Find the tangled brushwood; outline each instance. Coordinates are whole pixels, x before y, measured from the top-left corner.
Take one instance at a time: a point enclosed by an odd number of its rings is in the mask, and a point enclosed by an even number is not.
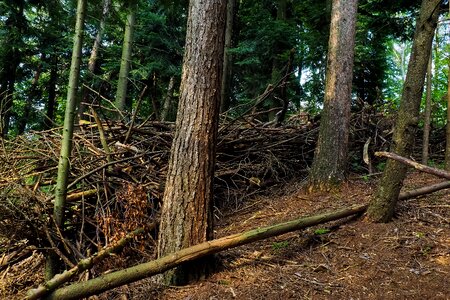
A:
[[[0,179],[0,240],[5,249],[11,249],[22,240],[43,250],[62,244],[66,263],[74,262],[124,237],[128,232],[156,223],[162,198],[174,127],[173,123],[148,121],[137,126],[116,122],[104,122],[100,128],[96,123],[89,123],[78,126],[74,136],[67,200],[65,229],[64,233],[55,230],[53,219],[53,197],[61,139],[60,128],[38,132],[32,132],[11,140],[4,140],[1,154]],[[318,132],[318,122],[304,122],[293,117],[283,127],[273,127],[250,120],[223,122],[219,130],[214,192],[216,218],[224,212],[232,212],[243,207],[248,197],[267,191],[273,186],[294,178],[305,179],[312,160]],[[368,172],[363,160],[363,151],[369,140],[368,155],[375,150],[386,150],[389,145],[392,123],[382,116],[360,112],[352,117],[350,160],[354,171]],[[149,232],[146,236],[134,241],[134,249],[154,256],[155,232]]]

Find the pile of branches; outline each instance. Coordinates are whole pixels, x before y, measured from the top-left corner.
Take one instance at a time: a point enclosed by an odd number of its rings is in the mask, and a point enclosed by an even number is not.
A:
[[[155,224],[161,204],[173,136],[174,124],[167,122],[146,121],[139,125],[108,121],[101,124],[87,123],[78,126],[74,134],[66,212],[68,228],[64,234],[68,239],[63,238],[61,233],[55,231],[52,219],[54,189],[61,139],[61,128],[29,133],[12,140],[4,140],[1,154],[0,175],[0,238],[6,237],[10,240],[28,240],[38,247],[49,247],[62,242],[72,258],[67,258],[68,262],[83,258],[87,252],[101,248],[123,238],[126,233],[151,224]],[[297,178],[305,178],[312,161],[320,123],[302,115],[291,117],[284,126],[276,127],[261,123],[249,118],[223,122],[219,129],[214,192],[216,209],[220,212],[226,209],[233,211],[242,207],[249,196],[267,191],[276,184]],[[351,123],[350,152],[354,170],[366,173],[368,168],[363,162],[363,145],[370,145],[369,150],[375,151],[388,150],[393,123],[381,115],[362,111],[353,115]],[[135,241],[135,245],[141,250],[154,246],[151,235]],[[11,237],[11,229],[17,237]]]

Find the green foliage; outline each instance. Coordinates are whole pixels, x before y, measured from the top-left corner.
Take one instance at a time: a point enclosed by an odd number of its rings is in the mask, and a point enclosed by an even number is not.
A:
[[[282,249],[287,248],[289,246],[289,242],[287,241],[283,241],[281,242],[275,242],[272,244],[272,248],[274,251],[278,251]]]
[[[322,235],[326,234],[330,232],[330,229],[324,228],[319,228],[320,229],[316,229],[314,232],[315,235]]]

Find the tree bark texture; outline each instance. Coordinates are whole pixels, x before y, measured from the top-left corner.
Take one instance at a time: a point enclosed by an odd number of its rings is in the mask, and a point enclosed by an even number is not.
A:
[[[416,27],[408,69],[405,82],[403,88],[402,97],[395,127],[390,151],[404,157],[409,157],[413,147],[415,132],[417,127],[425,77],[434,34],[439,14],[440,0],[423,0],[421,6],[419,16],[416,22]],[[393,215],[401,187],[406,174],[407,167],[402,163],[389,159],[386,165],[381,182],[368,210],[368,218],[375,222],[386,222],[390,221]]]
[[[206,242],[168,254],[155,260],[122,270],[106,274],[96,278],[83,282],[79,282],[57,290],[44,299],[56,299],[61,300],[78,299],[101,293],[116,287],[158,274],[172,268],[193,260],[220,252],[224,250],[294,231],[355,215],[364,213],[368,205],[355,205],[350,207],[331,212],[321,214],[302,218],[271,226],[256,229],[224,237],[219,239]]]
[[[216,0],[190,0],[185,52],[175,133],[170,156],[168,172],[163,202],[158,249],[158,256],[162,257],[176,251],[213,239],[211,209],[213,198],[212,190],[220,99],[220,91],[224,42],[224,37],[226,1]],[[180,284],[200,278],[205,272],[207,265],[198,262],[175,269],[165,274],[163,281],[168,284]]]
[[[130,69],[130,65],[132,49],[134,29],[135,23],[137,6],[134,1],[130,1],[128,5],[129,6],[128,11],[125,27],[124,38],[122,50],[121,64],[120,66],[119,77],[117,85],[116,102],[115,104],[117,109],[120,111],[124,110],[126,105],[126,101],[128,81],[128,77]]]
[[[341,181],[345,179],[347,164],[349,127],[354,51],[357,7],[358,0],[334,0],[332,6],[330,33],[328,51],[324,108],[322,112],[319,137],[309,181],[309,190],[328,190],[336,185]]]
[[[424,121],[423,137],[422,148],[422,164],[427,165],[429,156],[429,137],[430,133],[431,113],[432,91],[432,51],[430,51],[430,55],[427,69],[426,88],[425,108]]]

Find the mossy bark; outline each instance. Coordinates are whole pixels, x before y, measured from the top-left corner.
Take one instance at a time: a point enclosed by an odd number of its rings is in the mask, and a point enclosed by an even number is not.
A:
[[[329,190],[345,179],[347,164],[350,111],[353,66],[357,4],[357,0],[338,0],[333,1],[328,52],[324,108],[322,112],[319,136],[309,180],[309,191],[320,190]]]
[[[423,0],[418,18],[416,24],[416,28],[406,79],[403,88],[402,97],[395,127],[390,151],[404,157],[409,157],[413,148],[414,138],[418,122],[420,105],[423,91],[425,77],[434,34],[439,14],[440,0]],[[406,174],[407,166],[399,162],[389,159],[386,165],[381,182],[375,196],[370,205],[367,215],[370,220],[376,222],[389,222],[393,216],[398,197]]]

